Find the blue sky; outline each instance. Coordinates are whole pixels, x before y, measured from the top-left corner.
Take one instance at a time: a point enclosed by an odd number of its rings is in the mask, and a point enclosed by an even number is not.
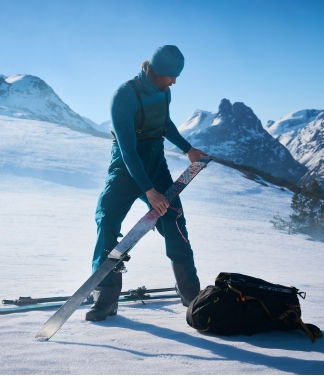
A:
[[[142,62],[148,59],[156,48],[165,44],[176,44],[185,56],[185,68],[172,90],[171,117],[178,127],[196,108],[216,112],[221,99],[226,98],[233,102],[243,102],[252,109],[265,125],[269,119],[275,120],[291,112],[307,108],[322,109],[324,88],[324,1],[318,0],[114,0],[0,0],[0,74],[33,74],[45,80],[72,109],[98,123],[109,119],[109,103],[111,95],[120,84],[136,75]]]

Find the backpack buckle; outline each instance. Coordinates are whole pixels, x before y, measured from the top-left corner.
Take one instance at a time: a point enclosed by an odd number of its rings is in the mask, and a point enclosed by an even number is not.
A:
[[[298,291],[297,294],[303,299],[307,298],[306,297],[306,292],[302,292]]]

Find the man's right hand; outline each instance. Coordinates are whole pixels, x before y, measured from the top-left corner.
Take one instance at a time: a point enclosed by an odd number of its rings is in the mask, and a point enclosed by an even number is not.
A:
[[[153,188],[146,192],[146,195],[149,202],[155,210],[160,216],[163,216],[167,211],[168,206],[169,208],[169,204],[164,196],[158,192]]]

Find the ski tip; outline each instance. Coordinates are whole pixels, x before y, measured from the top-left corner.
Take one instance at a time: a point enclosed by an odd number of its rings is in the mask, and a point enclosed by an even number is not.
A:
[[[56,333],[57,329],[55,327],[55,329],[51,327],[46,323],[38,332],[36,335],[35,339],[41,341],[47,341]]]
[[[35,340],[41,342],[45,342],[49,340],[49,338],[45,337],[41,337],[37,335],[36,334]]]

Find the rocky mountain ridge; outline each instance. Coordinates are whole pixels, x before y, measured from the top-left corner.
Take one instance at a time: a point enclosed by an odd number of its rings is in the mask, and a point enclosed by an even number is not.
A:
[[[303,110],[288,115],[276,121],[267,131],[277,137],[278,141],[288,149],[294,158],[302,164],[307,167],[308,171],[300,180],[300,184],[304,184],[309,185],[315,177],[324,188],[324,110]]]
[[[233,104],[227,99],[223,99],[219,105],[219,109],[217,113],[197,110],[186,122],[179,127],[179,131],[192,145],[220,158],[232,161],[238,164],[250,165],[258,169],[290,181],[294,180],[296,183],[307,172],[307,168],[295,160],[287,149],[277,140],[270,135],[262,126],[260,121],[250,108],[243,103],[237,102]]]
[[[308,183],[315,177],[324,184],[324,154],[323,150],[324,138],[324,110],[304,110],[293,113],[274,121],[269,121],[264,130],[260,121],[250,108],[243,103],[237,102],[233,104],[228,99],[222,99],[217,112],[197,110],[178,128],[181,134],[193,145],[202,149],[220,158],[256,168],[265,172],[298,183]],[[109,120],[99,125],[87,118],[82,117],[65,104],[45,81],[35,76],[29,75],[16,75],[8,76],[0,75],[0,115],[24,119],[39,120],[55,123],[79,131],[103,137],[110,137],[111,121]],[[175,151],[175,147],[166,140],[166,148]]]

